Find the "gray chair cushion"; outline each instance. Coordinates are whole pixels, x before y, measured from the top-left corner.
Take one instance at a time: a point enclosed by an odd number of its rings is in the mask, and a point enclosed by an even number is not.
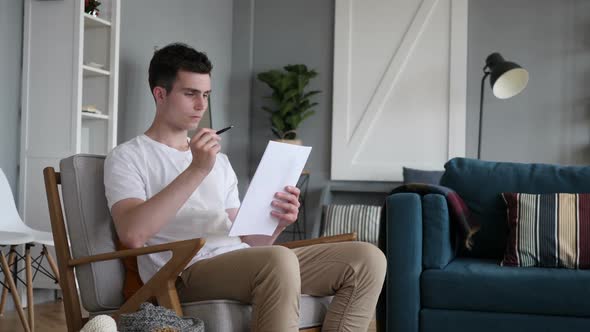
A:
[[[61,160],[60,167],[63,202],[72,256],[76,258],[115,251],[115,231],[106,200],[103,179],[104,156],[88,155],[77,155]],[[120,260],[107,261],[83,265],[76,268],[76,273],[82,304],[85,309],[91,312],[105,310],[117,309],[125,302],[122,294],[124,277],[124,266]]]
[[[198,318],[205,321],[205,331],[221,331],[244,332],[250,331],[251,311],[251,306],[243,304],[239,302],[230,300],[214,300],[210,301],[206,301],[187,303],[182,303],[184,316]],[[331,301],[332,297],[314,297],[307,295],[302,295],[300,305],[300,328],[307,328],[321,325],[327,310],[327,307]],[[224,320],[219,318],[224,316]]]

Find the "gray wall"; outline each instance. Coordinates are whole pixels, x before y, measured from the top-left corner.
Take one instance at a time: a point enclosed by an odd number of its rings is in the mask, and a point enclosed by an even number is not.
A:
[[[322,91],[315,99],[319,104],[316,108],[316,114],[301,125],[298,134],[305,144],[313,147],[305,169],[311,172],[307,204],[308,212],[308,225],[310,225],[319,200],[319,192],[329,179],[331,134],[332,79],[334,7],[334,1],[305,0],[301,1],[283,0],[255,0],[253,76],[268,69],[279,69],[288,64],[305,64],[320,74],[310,82],[309,89]],[[269,140],[274,138],[270,130],[270,125],[267,114],[260,109],[267,102],[263,97],[271,94],[271,90],[261,82],[254,80],[252,94],[252,111],[251,124],[252,128],[250,169],[252,176]]]
[[[149,127],[155,113],[155,108],[148,84],[148,66],[155,47],[159,48],[176,41],[186,43],[201,51],[206,52],[213,62],[211,107],[213,108],[212,119],[214,126],[222,126],[227,123],[226,114],[229,102],[229,78],[231,70],[232,28],[232,0],[201,1],[186,0],[160,1],[156,0],[127,0],[121,2],[120,76],[119,103],[119,143],[128,140],[142,133]]]
[[[486,81],[482,136],[482,159],[525,162],[539,162],[573,164],[590,164],[590,57],[590,1],[584,0],[470,0],[469,5],[468,76],[467,103],[468,111],[467,142],[468,154],[474,157],[477,153],[477,139],[480,86],[485,57],[496,50],[508,59],[518,63],[530,72],[529,84],[523,93],[511,99],[499,100],[492,95],[488,80]]]
[[[161,47],[175,41],[185,42],[198,50],[206,52],[213,64],[211,108],[213,128],[220,128],[233,124],[235,128],[223,135],[223,151],[227,153],[238,176],[240,191],[243,195],[248,184],[250,101],[250,89],[252,58],[252,1],[212,0],[173,0],[169,1],[149,0],[127,0],[122,2],[119,107],[119,142],[124,142],[144,132],[151,124],[155,111],[147,80],[147,70],[155,46]]]
[[[0,167],[5,174],[12,188],[15,198],[17,198],[17,165],[19,161],[20,149],[20,123],[19,119],[21,76],[22,42],[23,12],[23,0],[0,0],[0,78],[0,115]]]
[[[234,0],[233,17],[232,44],[232,60],[230,82],[230,106],[226,114],[227,122],[236,126],[226,134],[230,143],[227,149],[227,153],[238,178],[238,184],[242,199],[249,184],[250,143],[251,121],[251,96],[253,55],[253,42],[254,0],[249,0]]]
[[[224,151],[229,154],[242,180],[246,178],[247,153],[243,147],[245,142],[237,138],[247,137],[248,119],[248,109],[239,109],[231,97],[230,88],[235,73],[232,72],[232,51],[234,43],[232,37],[234,14],[232,0],[200,1],[186,0],[162,1],[158,0],[126,0],[121,3],[120,75],[119,114],[119,142],[123,142],[143,133],[149,126],[156,111],[148,86],[148,66],[155,46],[160,47],[175,41],[187,43],[198,50],[206,52],[211,59],[214,67],[212,74],[212,96],[211,102],[213,128],[221,128],[231,123],[237,127],[224,136]],[[239,74],[244,77],[243,70]]]

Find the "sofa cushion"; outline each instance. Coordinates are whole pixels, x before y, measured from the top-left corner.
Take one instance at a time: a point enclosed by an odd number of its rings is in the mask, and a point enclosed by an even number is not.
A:
[[[502,195],[507,205],[508,222],[510,231],[502,265],[509,266],[531,266],[577,268],[590,269],[590,194],[538,194],[504,193]]]
[[[575,193],[590,192],[590,167],[584,166],[564,166],[544,164],[527,164],[503,162],[492,162],[463,158],[453,158],[445,164],[445,172],[441,179],[441,185],[452,188],[461,196],[469,208],[474,218],[481,224],[481,228],[473,239],[474,245],[472,251],[460,253],[465,256],[501,259],[505,249],[508,231],[505,205],[500,194],[504,192],[523,192],[535,194],[552,193]]]
[[[377,245],[381,212],[382,206],[354,204],[347,205],[333,204],[326,207],[325,212],[324,231],[322,237],[356,232],[358,241],[368,242]]]
[[[537,332],[590,331],[590,319],[588,318],[547,315],[516,314],[489,312],[459,311],[455,310],[439,310],[425,309],[420,312],[420,332],[437,332],[446,331],[461,332],[466,331],[471,332],[475,331],[480,332]]]
[[[506,267],[500,266],[498,260],[488,260],[468,258],[457,258],[442,270],[426,270],[421,274],[422,303],[423,307],[437,309],[533,314],[590,317],[590,270],[573,270],[567,269]]]
[[[440,170],[428,170],[416,169],[405,167],[403,167],[403,184],[414,183],[419,183],[434,184],[438,185],[441,177],[444,171]]]

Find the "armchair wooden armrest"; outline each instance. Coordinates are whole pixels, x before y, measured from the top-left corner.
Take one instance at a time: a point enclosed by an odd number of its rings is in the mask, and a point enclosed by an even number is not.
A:
[[[338,235],[322,237],[317,238],[313,239],[293,241],[288,242],[280,244],[282,246],[293,249],[294,248],[302,247],[316,244],[329,243],[334,243],[348,241],[356,241],[358,235],[354,232],[352,233],[342,234]]]
[[[151,246],[134,249],[129,249],[68,260],[68,265],[72,267],[79,265],[108,260],[119,259],[132,256],[136,256],[165,251],[172,251],[172,258],[145,284],[130,298],[125,302],[113,316],[117,320],[120,314],[137,311],[140,304],[148,300],[152,297],[156,297],[158,304],[167,308],[174,310],[179,316],[183,315],[175,284],[177,277],[205,243],[204,239],[197,238],[197,239],[186,240]]]

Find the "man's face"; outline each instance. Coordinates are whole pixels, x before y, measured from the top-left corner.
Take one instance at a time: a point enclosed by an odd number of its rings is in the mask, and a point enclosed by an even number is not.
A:
[[[211,82],[209,74],[202,74],[185,71],[179,71],[173,84],[172,89],[167,95],[165,94],[159,101],[165,119],[168,124],[179,129],[188,130],[197,128],[208,107],[208,97],[211,92]]]

